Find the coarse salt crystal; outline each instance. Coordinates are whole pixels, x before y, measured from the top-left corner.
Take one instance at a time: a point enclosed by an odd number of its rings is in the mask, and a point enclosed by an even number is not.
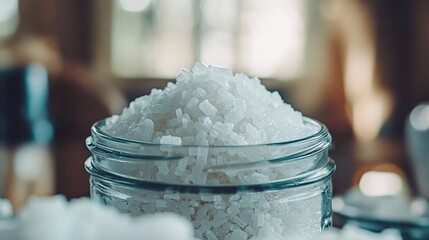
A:
[[[232,233],[231,238],[229,239],[234,240],[247,240],[248,234],[245,232],[239,229],[235,229]]]
[[[210,230],[208,231],[207,232],[206,234],[207,240],[218,240],[217,236],[211,231]]]
[[[176,115],[177,119],[182,119],[183,114],[182,109],[178,108],[177,110],[176,108]]]
[[[181,139],[180,137],[170,136],[172,135],[168,135],[166,136],[162,136],[160,139],[160,143],[163,144],[180,145],[181,145]]]
[[[207,116],[211,116],[216,114],[217,110],[209,101],[209,100],[205,99],[207,100],[205,100],[199,104],[199,109],[204,112]]]

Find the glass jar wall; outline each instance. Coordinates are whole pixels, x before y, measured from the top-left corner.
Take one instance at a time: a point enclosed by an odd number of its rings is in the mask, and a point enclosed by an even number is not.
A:
[[[97,123],[91,129],[91,136],[87,140],[87,145],[93,156],[86,161],[86,168],[91,176],[91,197],[104,204],[111,205],[121,211],[132,215],[149,214],[159,212],[175,212],[189,219],[194,225],[197,237],[203,239],[232,239],[236,240],[268,237],[282,239],[309,237],[331,226],[332,213],[331,208],[332,187],[331,176],[336,166],[328,156],[328,149],[331,143],[331,139],[326,127],[316,121],[306,118],[306,124],[318,125],[319,131],[305,138],[287,142],[258,145],[234,146],[183,146],[148,143],[122,139],[103,133],[104,120]]]

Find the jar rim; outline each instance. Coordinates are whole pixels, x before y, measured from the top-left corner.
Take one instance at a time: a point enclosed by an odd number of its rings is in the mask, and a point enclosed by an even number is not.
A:
[[[329,137],[329,144],[331,141],[330,136],[327,127],[322,123],[316,120],[307,117],[303,117],[305,124],[311,124],[319,128],[316,132],[304,137],[281,142],[265,143],[258,144],[236,145],[181,145],[165,144],[150,142],[136,140],[123,138],[111,135],[102,130],[102,129],[106,124],[107,119],[103,119],[97,122],[92,125],[91,130],[92,143],[96,144],[99,143],[109,143],[113,144],[117,143],[126,144],[130,144],[144,146],[156,147],[160,147],[164,146],[172,148],[192,148],[196,147],[201,148],[221,148],[234,149],[238,148],[242,149],[266,146],[290,145],[298,143],[312,142],[313,141],[322,140]]]
[[[335,169],[333,161],[328,159],[327,151],[331,145],[331,137],[325,125],[315,120],[304,117],[305,123],[318,127],[318,131],[302,138],[276,143],[248,145],[224,146],[174,145],[138,141],[112,136],[102,130],[106,123],[105,119],[94,124],[91,129],[91,136],[86,139],[87,148],[92,152],[93,157],[88,160],[85,165],[86,170],[93,176],[104,181],[132,187],[138,187],[160,189],[174,189],[178,191],[193,192],[205,191],[209,192],[260,191],[266,191],[272,189],[287,188],[307,185],[321,180],[331,176]],[[115,167],[109,166],[109,163],[125,164],[130,167],[149,161],[179,161],[200,151],[211,154],[227,153],[235,154],[245,153],[253,159],[242,161],[239,157],[237,161],[216,163],[208,165],[202,170],[207,173],[230,171],[246,171],[250,169],[257,169],[267,167],[275,168],[288,165],[294,167],[303,160],[307,167],[298,169],[276,180],[238,184],[207,184],[199,185],[195,182],[191,184],[163,181],[156,181],[152,179],[143,179],[129,174]]]

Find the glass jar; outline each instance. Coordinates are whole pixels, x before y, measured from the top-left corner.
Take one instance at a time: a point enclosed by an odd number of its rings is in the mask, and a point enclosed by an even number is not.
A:
[[[201,239],[232,239],[237,240],[270,237],[269,239],[303,239],[314,235],[331,226],[332,212],[331,208],[332,188],[331,177],[335,169],[335,163],[327,156],[331,140],[326,126],[314,120],[305,117],[306,124],[311,124],[317,127],[317,132],[305,138],[286,142],[269,144],[238,146],[186,146],[148,143],[118,138],[103,132],[104,120],[94,124],[86,143],[92,155],[85,163],[86,170],[90,173],[91,197],[101,203],[113,206],[122,212],[133,215],[150,214],[158,212],[175,212],[187,218],[194,224],[196,236]]]

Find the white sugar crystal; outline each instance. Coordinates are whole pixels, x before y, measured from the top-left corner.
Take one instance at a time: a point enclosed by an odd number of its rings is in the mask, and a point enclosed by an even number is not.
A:
[[[245,229],[245,231],[251,235],[253,235],[253,236],[257,235],[257,234],[256,230],[252,227],[251,226],[247,226]]]
[[[215,195],[214,197],[214,201],[217,202],[221,202],[222,201],[222,197],[219,195]]]
[[[234,194],[236,195],[232,195],[229,200],[229,202],[234,202],[240,200],[241,196],[238,194]]]
[[[182,158],[179,162],[176,170],[179,170],[180,172],[184,172],[187,166],[188,162],[188,158]]]
[[[212,226],[215,228],[217,228],[223,225],[229,221],[230,221],[227,215],[223,212],[219,212],[221,211],[217,212],[213,218],[212,222]]]
[[[164,208],[167,207],[167,201],[163,200],[157,200],[156,203],[156,207],[160,208]]]
[[[245,101],[242,99],[236,99],[233,103],[235,109],[236,109],[241,112],[245,112],[246,106]]]
[[[242,219],[237,216],[233,216],[235,217],[232,217],[232,221],[236,223],[242,228],[244,228],[248,223]]]
[[[182,118],[182,124],[183,128],[187,128],[188,126],[189,120],[185,118]]]
[[[182,140],[182,144],[185,145],[190,145],[195,142],[195,137],[183,137]]]
[[[203,64],[200,62],[196,62],[192,70],[192,72],[196,75],[203,75],[207,73],[207,67]]]
[[[179,124],[179,120],[174,118],[170,120],[169,119],[168,124],[173,127],[177,127]]]
[[[216,107],[213,106],[209,101],[209,100],[205,99],[207,100],[205,100],[199,104],[199,107],[204,113],[205,114],[208,116],[212,116],[212,115],[216,114],[217,110]]]
[[[246,130],[248,134],[254,138],[258,138],[260,134],[259,133],[259,132],[255,127],[250,124],[246,124]]]
[[[207,137],[207,133],[206,133],[202,131],[198,133],[196,137],[196,140],[199,145],[203,145],[204,146],[208,145]]]
[[[202,195],[201,198],[202,201],[209,202],[213,202],[214,200],[214,196],[212,195]]]
[[[262,213],[258,213],[257,216],[257,222],[258,226],[263,226],[264,222],[264,214]]]
[[[206,234],[207,240],[218,240],[217,236],[211,231],[209,229]]]
[[[189,71],[184,69],[182,70],[181,70],[179,74],[178,74],[176,78],[178,82],[179,81],[188,81],[191,77],[192,79],[192,73]]]
[[[227,211],[230,216],[235,216],[239,214],[240,212],[239,208],[237,207],[229,207]]]
[[[234,240],[247,240],[248,234],[245,232],[239,229],[235,229],[232,233],[231,238],[229,239]]]
[[[146,141],[150,140],[154,132],[154,124],[152,120],[150,119],[144,119],[141,126],[142,130],[142,139]]]
[[[225,116],[225,122],[235,124],[242,120],[244,117],[243,113],[244,112],[233,109],[231,109]]]
[[[227,204],[224,202],[215,202],[214,207],[217,209],[225,209],[227,208]]]
[[[162,136],[159,143],[164,144],[181,145],[181,139],[180,137],[170,136],[172,135],[168,135],[166,136]]]
[[[180,199],[180,195],[178,194],[165,194],[164,197],[165,199],[178,200]]]
[[[168,164],[166,161],[157,161],[154,163],[158,168],[158,170],[161,175],[167,175],[169,171]]]
[[[203,123],[206,128],[206,129],[210,129],[213,123],[212,123],[211,119],[206,117],[205,119],[204,117]]]
[[[181,109],[179,108],[177,109],[176,110],[176,115],[177,119],[182,119],[183,113]]]
[[[198,98],[202,98],[206,96],[206,92],[205,90],[201,88],[198,88],[193,91],[193,96]]]

